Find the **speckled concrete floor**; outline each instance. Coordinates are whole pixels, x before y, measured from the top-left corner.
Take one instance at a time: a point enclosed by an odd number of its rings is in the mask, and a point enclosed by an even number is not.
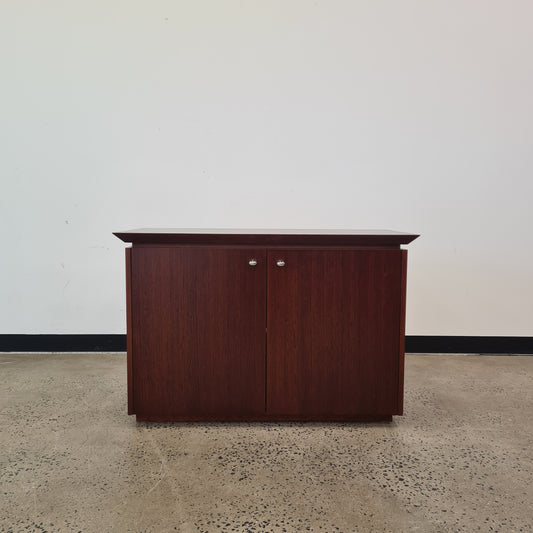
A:
[[[138,424],[126,414],[125,354],[0,354],[0,531],[97,532],[231,532],[265,531],[276,532],[418,532],[533,531],[533,356],[407,356],[405,416],[389,424],[313,423],[228,423]]]

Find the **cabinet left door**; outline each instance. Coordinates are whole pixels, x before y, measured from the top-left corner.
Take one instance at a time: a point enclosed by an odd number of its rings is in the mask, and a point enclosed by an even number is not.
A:
[[[180,420],[245,417],[265,413],[265,358],[266,288],[265,251],[260,249],[215,247],[138,245],[133,247],[131,262],[132,365],[134,410],[138,420]]]

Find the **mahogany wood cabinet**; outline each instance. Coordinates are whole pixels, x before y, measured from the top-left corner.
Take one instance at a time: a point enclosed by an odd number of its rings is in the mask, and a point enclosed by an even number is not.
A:
[[[128,385],[128,412],[141,421],[225,420],[391,420],[393,415],[403,414],[403,383],[405,304],[407,252],[399,247],[414,240],[418,235],[389,231],[219,230],[145,229],[114,233],[122,240],[133,245],[126,249]]]

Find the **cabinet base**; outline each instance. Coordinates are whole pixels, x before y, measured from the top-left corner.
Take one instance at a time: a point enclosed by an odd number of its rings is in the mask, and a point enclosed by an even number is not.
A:
[[[288,415],[284,416],[278,415],[270,415],[230,416],[168,416],[142,415],[136,414],[136,422],[392,422],[392,415],[333,415],[329,416],[321,415],[309,415],[305,416],[299,415]]]

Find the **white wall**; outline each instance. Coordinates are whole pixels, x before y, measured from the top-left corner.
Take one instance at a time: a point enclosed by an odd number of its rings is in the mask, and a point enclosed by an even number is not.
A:
[[[44,1],[4,0],[0,4],[0,151],[1,200],[0,333],[124,333],[125,327],[123,244],[110,232],[137,227],[225,227],[386,228],[423,234],[410,246],[407,333],[433,335],[533,335],[533,218],[531,204],[533,197],[533,1],[454,0],[418,1],[258,0],[136,0]]]

